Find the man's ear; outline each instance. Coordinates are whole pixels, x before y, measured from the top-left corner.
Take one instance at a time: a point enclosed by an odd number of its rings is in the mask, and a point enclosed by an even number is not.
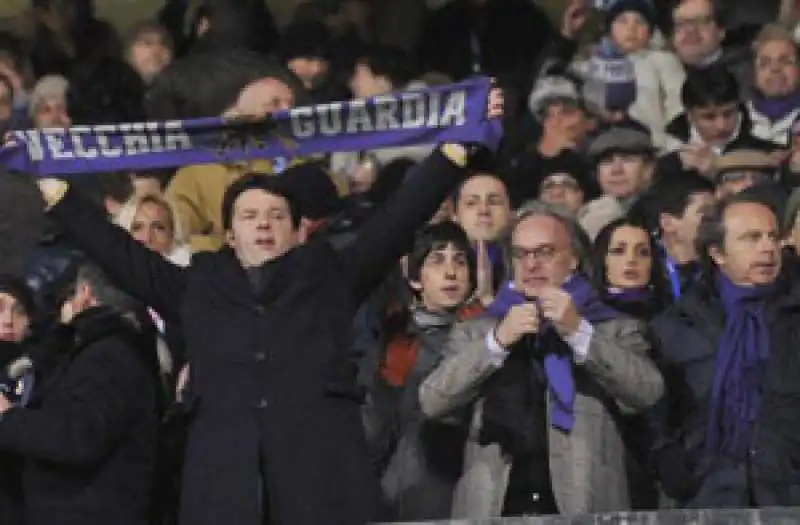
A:
[[[235,236],[233,230],[226,230],[224,235],[225,237],[225,241],[228,246],[233,247],[233,244],[235,240]]]
[[[420,293],[422,292],[423,286],[421,282],[412,280],[409,279],[408,282],[410,287],[416,292]]]

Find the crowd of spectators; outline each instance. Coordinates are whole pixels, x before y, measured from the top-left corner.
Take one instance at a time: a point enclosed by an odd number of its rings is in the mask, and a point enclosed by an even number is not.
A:
[[[277,26],[263,0],[172,0],[125,35],[95,15],[92,0],[31,0],[32,33],[0,32],[0,131],[242,115],[259,118],[294,107],[426,89],[481,75],[495,79],[487,110],[506,130],[496,152],[466,144],[428,144],[311,156],[39,179],[3,168],[0,174],[0,524],[148,524],[336,525],[660,509],[800,506],[800,189],[800,3],[693,0],[451,0],[305,0],[286,27]]]

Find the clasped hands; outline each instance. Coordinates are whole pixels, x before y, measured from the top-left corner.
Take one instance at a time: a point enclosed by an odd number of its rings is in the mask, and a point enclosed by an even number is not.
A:
[[[506,315],[495,329],[495,337],[498,343],[505,348],[510,348],[518,342],[526,335],[538,333],[542,318],[551,321],[558,334],[565,340],[576,332],[580,325],[580,317],[570,294],[558,288],[547,288],[539,294],[537,302],[529,302],[511,307]]]

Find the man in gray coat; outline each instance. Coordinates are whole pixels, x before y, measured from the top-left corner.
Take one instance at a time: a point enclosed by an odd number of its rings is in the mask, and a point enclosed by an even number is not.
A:
[[[466,445],[464,471],[454,494],[453,517],[481,518],[538,514],[575,514],[628,509],[629,505],[623,446],[615,414],[638,412],[655,404],[663,393],[663,380],[648,354],[650,348],[642,322],[623,317],[600,302],[585,277],[586,236],[572,219],[545,204],[535,203],[520,210],[505,241],[511,260],[512,281],[504,286],[483,317],[456,326],[444,351],[444,359],[420,388],[420,405],[426,417],[457,422],[470,418],[470,437]]]

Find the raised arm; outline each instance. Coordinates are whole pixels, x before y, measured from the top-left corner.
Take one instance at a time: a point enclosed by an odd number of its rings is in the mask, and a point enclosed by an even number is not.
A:
[[[104,270],[118,287],[154,309],[166,320],[175,321],[179,319],[179,309],[186,282],[185,270],[174,265],[133,239],[127,232],[110,222],[102,211],[83,199],[66,182],[54,179],[43,179],[38,183],[48,207],[49,214],[57,221],[73,242]]]
[[[413,243],[415,233],[431,219],[443,202],[463,179],[467,173],[468,151],[465,145],[449,143],[438,147],[414,172],[389,201],[384,205],[364,224],[355,240],[339,252],[339,261],[350,289],[359,305],[377,285],[383,280],[390,270],[408,250]],[[494,88],[489,91],[486,113],[490,120],[502,117],[504,103],[502,90]]]
[[[340,252],[341,263],[352,291],[358,303],[362,302],[373,288],[378,285],[396,263],[407,251],[413,242],[414,235],[435,213],[445,199],[466,175],[466,151],[463,146],[447,144],[431,154],[416,170],[391,199],[364,224],[355,240]]]

